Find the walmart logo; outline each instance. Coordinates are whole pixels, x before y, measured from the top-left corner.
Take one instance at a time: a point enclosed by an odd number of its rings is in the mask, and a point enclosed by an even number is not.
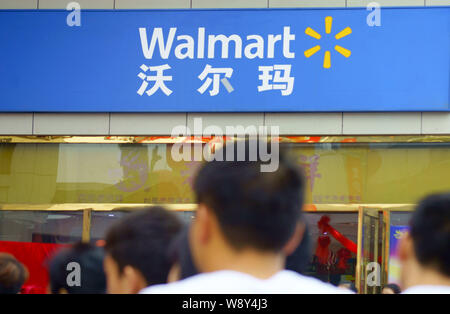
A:
[[[335,45],[334,49],[345,57],[347,58],[351,56],[351,51],[339,45]],[[338,40],[352,33],[350,26],[345,28],[335,35],[335,39]],[[323,67],[329,69],[327,68],[331,68],[331,56],[330,51],[326,50],[324,56]],[[317,45],[309,49],[304,52],[305,57],[308,58],[315,54],[321,49],[321,45]],[[316,39],[320,40],[322,36],[317,32],[308,26],[305,31],[307,35]],[[329,16],[325,18],[325,30],[326,34],[330,34],[332,29],[332,24],[333,18]]]

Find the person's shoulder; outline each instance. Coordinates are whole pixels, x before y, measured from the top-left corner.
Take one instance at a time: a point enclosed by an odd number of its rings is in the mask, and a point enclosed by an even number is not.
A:
[[[402,292],[402,294],[450,294],[450,286],[446,286],[428,285],[417,285],[419,286],[414,286],[407,289]]]
[[[321,294],[352,294],[352,291],[336,287],[328,283],[323,282],[318,279],[311,277],[299,274],[295,272],[287,270],[284,270],[277,274],[275,280],[281,282],[279,283],[285,286],[290,288],[288,289],[293,293]]]
[[[191,293],[193,292],[186,291],[185,286],[181,284],[181,286],[179,282],[175,282],[173,283],[163,284],[153,285],[145,288],[140,291],[139,294],[176,294]]]
[[[173,283],[156,285],[145,288],[139,292],[142,294],[181,294],[185,293],[187,294],[210,293],[226,293],[232,291],[236,282],[235,273],[230,271],[218,271],[216,272],[199,274],[180,281],[174,282]]]
[[[219,271],[211,273],[200,274],[177,282],[168,284],[151,286],[142,290],[140,293],[145,294],[213,294],[236,293],[277,293],[308,294],[341,294],[350,293],[352,292],[338,288],[314,278],[301,275],[291,271],[284,270],[278,273],[269,279],[265,280],[259,280],[247,274],[230,271]]]

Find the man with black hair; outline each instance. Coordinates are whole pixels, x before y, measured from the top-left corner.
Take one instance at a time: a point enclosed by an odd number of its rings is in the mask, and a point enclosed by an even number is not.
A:
[[[184,279],[198,274],[198,271],[193,263],[189,244],[188,233],[188,228],[185,228],[177,237],[171,245],[169,249],[169,257],[172,262],[172,266],[168,276],[168,283]],[[286,258],[285,269],[293,271],[302,274],[305,272],[312,255],[311,241],[306,224],[305,226],[305,230],[301,241],[295,250]]]
[[[133,294],[148,286],[166,282],[171,265],[167,250],[169,246],[176,236],[181,230],[182,224],[178,217],[173,213],[161,207],[146,207],[123,218],[110,228],[107,234],[105,247],[106,253],[104,266],[107,277],[107,289],[108,293],[118,293]]]
[[[49,265],[49,274],[50,278],[49,287],[49,291],[53,294],[104,294],[106,291],[106,281],[105,274],[103,270],[103,263],[104,253],[102,248],[86,243],[75,243],[72,247],[63,249],[51,258]],[[69,277],[73,279],[73,284],[69,284]],[[79,270],[79,274],[72,273]],[[72,263],[78,263],[72,267]]]
[[[167,282],[173,282],[181,280],[198,274],[198,271],[193,263],[189,241],[189,228],[186,226],[174,240],[171,244],[168,251],[168,255],[171,262],[171,268],[169,272]]]
[[[21,263],[12,255],[8,253],[0,253],[0,294],[16,294],[20,293],[22,287],[25,282],[28,278],[29,274],[25,266]]]
[[[399,258],[402,264],[401,279],[402,283],[403,293],[417,293],[421,294],[430,293],[441,293],[450,294],[450,193],[429,195],[419,203],[410,223],[410,232],[402,238],[399,247]]]
[[[304,274],[312,257],[312,245],[310,236],[306,225],[305,225],[305,230],[304,230],[302,239],[300,243],[297,247],[294,252],[287,256],[286,261],[285,269],[290,270],[296,272],[300,274]]]
[[[401,292],[401,288],[395,283],[389,283],[384,285],[381,293],[384,294],[400,294]]]
[[[291,161],[284,152],[280,151],[278,168],[272,172],[263,172],[264,160],[256,154],[266,143],[259,141],[255,143],[250,140],[243,144],[231,143],[216,152],[217,156],[226,156],[205,163],[198,173],[194,187],[198,205],[196,216],[189,235],[194,263],[201,274],[177,282],[146,288],[141,293],[200,293],[204,294],[219,293],[343,293],[341,290],[312,278],[306,277],[292,271],[284,270],[286,257],[293,252],[301,240],[305,225],[302,214],[304,180],[296,164]]]

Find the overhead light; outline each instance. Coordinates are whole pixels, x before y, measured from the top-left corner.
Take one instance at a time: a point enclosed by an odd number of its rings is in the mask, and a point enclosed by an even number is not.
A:
[[[47,217],[48,220],[67,219],[72,217],[70,215],[54,214],[49,214]]]

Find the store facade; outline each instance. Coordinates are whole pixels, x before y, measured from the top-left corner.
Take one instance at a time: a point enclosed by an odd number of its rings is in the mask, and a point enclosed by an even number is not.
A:
[[[81,27],[71,40],[90,49],[76,48],[72,51],[53,46],[77,28],[68,26],[54,33],[55,41],[34,42],[41,64],[31,66],[34,73],[45,73],[41,84],[31,83],[27,94],[19,91],[28,85],[20,76],[27,67],[14,60],[8,68],[10,77],[1,81],[7,88],[0,99],[0,232],[0,248],[19,254],[31,265],[39,255],[42,260],[58,247],[78,241],[102,242],[106,230],[115,220],[142,206],[163,205],[178,212],[186,222],[194,218],[196,206],[191,186],[200,160],[180,161],[173,158],[172,147],[180,142],[205,147],[219,147],[223,141],[240,141],[242,137],[226,133],[219,137],[209,136],[207,127],[225,130],[229,126],[278,128],[278,133],[269,139],[288,149],[304,170],[307,180],[305,212],[314,249],[307,273],[336,284],[354,282],[362,293],[378,293],[382,284],[398,280],[398,266],[394,249],[398,239],[407,229],[410,214],[419,199],[430,193],[450,190],[450,164],[449,65],[450,39],[438,36],[449,32],[449,7],[414,8],[407,12],[430,21],[425,28],[442,29],[436,36],[420,37],[422,43],[443,51],[427,54],[410,40],[422,29],[404,26],[413,19],[395,18],[402,8],[386,10],[385,23],[395,22],[398,33],[383,36],[382,30],[369,45],[364,39],[373,30],[359,21],[371,12],[365,9],[314,9],[203,11],[113,11],[114,7],[85,7],[94,10],[83,13],[84,4],[81,0]],[[0,19],[29,15],[40,39],[63,16],[63,23],[72,10],[64,11],[65,6],[42,7],[59,11],[0,11]],[[147,72],[153,69],[138,67],[153,58],[156,65],[168,64],[173,70],[173,84],[152,94]],[[325,36],[351,27],[347,42],[342,36],[342,51],[308,51],[317,39],[308,27]],[[225,70],[217,87],[213,81],[203,89],[198,77],[207,63],[222,69],[232,63],[233,73],[228,78]],[[389,58],[383,49],[365,59],[360,56],[374,49],[377,40],[387,46],[399,34],[405,35],[402,50]],[[203,40],[206,46],[210,36],[230,35],[234,32],[240,35],[225,49],[217,44],[215,53],[206,47],[202,60],[198,42]],[[270,70],[281,78],[268,89],[256,94],[259,76]],[[169,20],[179,19],[172,50],[164,57],[170,35]],[[35,289],[42,289],[44,266],[33,267]],[[21,43],[11,38],[12,48],[3,53],[9,61]],[[83,26],[90,28],[91,15],[99,14],[100,23],[91,26],[91,33],[83,34]],[[291,64],[291,75],[273,72],[281,65]],[[58,78],[57,71],[68,59],[74,63]],[[400,57],[407,48],[417,49],[403,62]],[[217,20],[235,21],[235,27],[217,25]],[[114,48],[113,34],[128,48]],[[147,22],[145,35],[136,25],[145,19],[153,22]],[[200,132],[194,126],[199,117],[204,125]],[[127,40],[127,25],[137,33]],[[365,71],[359,72],[368,60],[374,61]],[[174,136],[174,129],[181,126],[186,130]],[[290,76],[296,78],[289,95]],[[130,25],[129,13],[139,21]],[[166,14],[171,18],[158,20],[157,15]],[[246,36],[252,36],[254,46],[250,47]],[[299,16],[308,16],[305,22],[294,19]],[[409,67],[414,61],[421,61],[421,66]],[[24,27],[19,34],[32,36]],[[270,59],[270,34],[274,50]],[[191,50],[187,35],[195,42]],[[105,35],[93,40],[92,33]],[[152,9],[151,5],[132,9]],[[49,86],[58,90],[50,95]],[[133,90],[127,97],[123,90]],[[94,68],[87,76],[86,68]],[[37,9],[12,7],[7,9]],[[248,32],[241,33],[247,24]],[[264,42],[258,46],[260,36]]]

